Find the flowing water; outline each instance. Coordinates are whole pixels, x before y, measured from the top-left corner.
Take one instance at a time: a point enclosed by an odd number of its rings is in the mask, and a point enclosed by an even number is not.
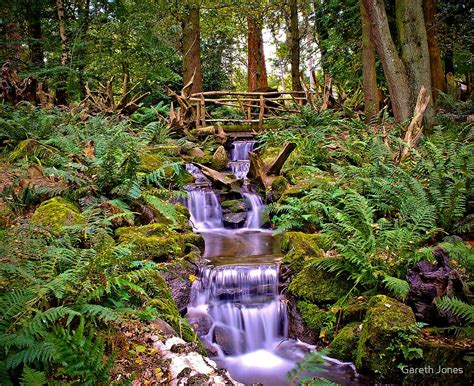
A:
[[[224,229],[222,210],[218,197],[209,182],[195,166],[191,165],[186,169],[196,177],[196,182],[188,187],[187,205],[191,215],[191,224],[196,232],[201,233],[205,241],[204,257],[210,261],[210,265],[202,268],[192,286],[187,317],[217,363],[228,370],[234,379],[245,384],[261,383],[265,385],[289,385],[287,375],[313,346],[288,338],[288,322],[286,301],[279,291],[279,264],[281,260],[278,237],[274,236],[271,231],[262,229],[261,213],[264,207],[263,200],[246,186],[240,192],[248,207],[247,218],[244,227],[240,229]],[[353,365],[327,358],[326,362],[319,375],[338,383],[357,386],[357,378]],[[248,162],[248,153],[253,150],[255,141],[236,141],[231,152],[231,161],[229,168],[233,168],[233,162]]]
[[[230,153],[230,161],[228,165],[230,170],[238,179],[242,179],[246,178],[250,165],[249,157],[249,153],[253,151],[256,141],[252,140],[246,141],[234,141]]]

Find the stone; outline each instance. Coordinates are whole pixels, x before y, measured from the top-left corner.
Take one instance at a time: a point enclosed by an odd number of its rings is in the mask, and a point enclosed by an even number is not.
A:
[[[224,147],[225,146],[219,146],[213,155],[213,160],[212,164],[213,168],[214,169],[218,171],[224,171],[226,168],[229,161],[228,155]]]
[[[436,298],[443,296],[455,297],[466,302],[465,286],[458,272],[450,266],[448,253],[442,248],[438,247],[433,250],[433,254],[438,262],[435,265],[425,261],[420,261],[408,272],[407,279],[410,286],[407,298],[407,304],[411,306],[415,313],[417,320],[440,326],[461,325],[462,321],[451,313],[439,310],[435,303]]]
[[[214,322],[208,314],[196,311],[193,310],[187,314],[187,318],[197,335],[201,337],[208,334]]]
[[[241,212],[237,213],[228,213],[223,216],[223,221],[225,226],[236,228],[240,227],[244,225],[247,217],[247,212]]]
[[[157,318],[150,322],[150,328],[155,331],[159,331],[160,333],[166,335],[175,336],[179,335],[176,332],[167,322],[160,318]],[[155,341],[159,339],[155,339],[153,335],[151,338]]]
[[[358,369],[376,374],[383,380],[396,380],[400,375],[400,370],[396,367],[402,360],[399,341],[400,335],[407,335],[412,333],[412,329],[416,322],[415,316],[410,307],[384,295],[376,295],[369,300],[367,313],[363,323],[355,354],[355,363]]]
[[[320,247],[322,244],[321,235],[317,234],[309,234],[301,232],[286,232],[282,237],[280,241],[281,250],[286,253],[283,259],[284,265],[290,270],[292,274],[296,274],[302,270],[306,260],[321,257],[323,257],[323,253]]]
[[[302,317],[298,309],[295,298],[287,295],[286,298],[287,302],[288,318],[288,337],[294,339],[298,339],[307,343],[315,344],[317,340],[319,333],[313,330],[307,326]]]
[[[206,154],[202,149],[198,147],[195,147],[189,150],[189,156],[193,158],[198,160],[203,158],[207,155]]]
[[[221,206],[224,212],[229,212],[233,213],[244,212],[248,209],[244,201],[235,199],[236,200],[228,200],[221,202]]]
[[[307,301],[318,305],[333,304],[341,298],[346,296],[352,288],[351,283],[344,279],[336,276],[335,274],[321,270],[311,266],[305,266],[291,281],[288,289],[289,293],[299,299]]]
[[[297,301],[297,307],[299,312],[306,326],[317,334],[318,338],[325,338],[333,331],[328,331],[328,329],[331,330],[336,321],[336,317],[334,313],[325,310],[312,303],[304,301]]]
[[[219,325],[214,327],[213,334],[213,341],[219,345],[219,346],[226,355],[235,355],[245,351],[245,335],[243,331],[235,330],[229,327]]]
[[[339,331],[332,341],[328,347],[329,352],[329,356],[333,357],[342,361],[353,361],[355,352],[353,351],[357,344],[359,338],[361,323],[353,323],[347,326],[346,326]]]
[[[31,218],[31,224],[43,227],[55,233],[61,233],[63,228],[67,226],[85,226],[87,222],[84,216],[80,212],[78,207],[64,198],[60,197],[55,197],[43,202],[37,209],[36,209]]]

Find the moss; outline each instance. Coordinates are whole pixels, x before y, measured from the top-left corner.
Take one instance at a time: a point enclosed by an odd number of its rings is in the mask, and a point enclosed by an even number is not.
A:
[[[172,297],[171,292],[165,280],[161,275],[157,275],[155,280],[153,286],[157,295],[154,299],[150,300],[147,305],[155,308],[162,319],[169,323],[182,339],[190,342],[197,341],[200,352],[205,353],[205,351],[202,345],[188,321],[186,319],[182,318],[176,305]]]
[[[137,252],[143,255],[144,258],[156,259],[160,260],[182,256],[184,252],[184,241],[179,233],[173,231],[169,231],[165,225],[161,224],[149,224],[151,225],[130,227],[119,228],[114,232],[118,238],[120,243],[133,244]]]
[[[339,331],[333,340],[328,347],[329,353],[330,356],[338,359],[344,361],[352,361],[354,358],[354,346],[356,348],[359,337],[359,329],[360,323],[353,323],[347,326],[346,326]]]
[[[229,160],[227,153],[224,147],[223,146],[219,146],[215,152],[212,157],[212,167],[216,170],[220,171],[224,171],[227,167]]]
[[[306,326],[315,331],[319,334],[319,333],[327,324],[331,320],[333,316],[328,314],[328,312],[320,308],[316,305],[305,301],[297,301],[297,307],[299,312]]]
[[[36,210],[32,216],[31,223],[34,225],[42,226],[51,230],[54,232],[60,232],[63,227],[68,226],[86,226],[86,220],[75,205],[66,199],[59,197],[55,197],[42,203]]]
[[[300,299],[308,301],[317,304],[333,304],[348,293],[352,287],[346,280],[338,278],[333,274],[311,267],[304,267],[294,278],[291,282],[288,289],[291,294]]]
[[[164,154],[170,156],[178,156],[181,152],[182,148],[180,146],[174,145],[157,145],[152,147],[148,147],[147,150],[152,153],[159,153]]]
[[[367,298],[362,296],[341,307],[334,307],[334,312],[338,313],[338,318],[341,324],[347,324],[353,322],[362,322],[365,317],[367,311],[368,305]]]
[[[190,215],[189,211],[187,207],[181,204],[175,204],[175,209],[177,214],[176,218],[177,224],[177,228],[178,228],[183,231],[191,231],[192,229],[190,225],[189,224]]]
[[[260,158],[265,162],[263,163],[269,164],[277,157],[281,150],[281,148],[279,147],[271,147],[265,146],[263,150],[260,155]]]
[[[289,265],[290,270],[295,273],[300,272],[303,268],[306,260],[311,258],[322,257],[322,252],[319,246],[321,242],[321,236],[318,234],[308,234],[301,232],[286,232],[283,236],[280,241],[281,250],[287,254],[284,257],[283,262]]]
[[[241,200],[225,200],[227,201],[223,201],[221,205],[224,210],[227,210],[232,213],[236,213],[246,211],[246,207],[245,203]]]
[[[162,167],[164,163],[162,156],[158,154],[149,153],[145,153],[140,156],[140,161],[139,168],[141,171],[149,173],[154,171]]]
[[[272,182],[271,188],[272,196],[274,200],[278,200],[282,195],[287,188],[288,186],[288,182],[286,178],[282,176],[277,176]]]
[[[399,349],[400,349],[399,334],[410,333],[410,327],[414,325],[416,321],[414,314],[410,307],[384,295],[377,295],[370,299],[368,303],[368,310],[364,321],[362,330],[356,351],[355,360],[356,366],[360,369],[372,372],[384,379],[390,379],[400,375],[397,366],[401,361]]]

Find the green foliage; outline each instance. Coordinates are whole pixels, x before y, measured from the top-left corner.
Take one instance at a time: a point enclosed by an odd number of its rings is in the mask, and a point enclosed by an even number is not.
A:
[[[474,324],[474,306],[466,303],[460,300],[455,297],[444,296],[436,300],[436,305],[439,310],[446,312],[450,312],[464,321],[469,325]]]
[[[326,355],[326,351],[322,350],[323,351],[314,351],[305,355],[304,359],[296,364],[295,368],[288,372],[287,376],[291,384],[298,384],[311,386],[336,385],[336,384],[322,377],[311,375],[307,375],[307,373],[313,374],[316,373],[324,373],[324,368],[323,366],[325,362],[324,355]]]

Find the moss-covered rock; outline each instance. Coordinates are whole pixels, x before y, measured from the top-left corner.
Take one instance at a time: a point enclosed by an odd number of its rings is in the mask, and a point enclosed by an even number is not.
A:
[[[271,186],[271,190],[272,198],[275,200],[279,200],[280,198],[288,187],[288,182],[286,178],[282,176],[277,176],[272,182]]]
[[[143,226],[125,227],[116,229],[115,233],[120,243],[133,244],[136,250],[145,258],[155,259],[159,260],[183,256],[185,249],[184,241],[180,234],[174,231],[169,231],[165,225],[161,224],[151,224]]]
[[[368,306],[368,310],[365,318],[356,351],[355,360],[356,366],[360,369],[371,372],[375,374],[382,379],[388,380],[400,379],[400,370],[396,367],[401,361],[401,351],[402,337],[411,334],[413,326],[416,322],[414,314],[410,307],[384,295],[377,295],[370,299]]]
[[[360,323],[353,323],[346,326],[339,331],[332,341],[328,347],[329,353],[330,356],[338,359],[344,361],[352,361],[354,358],[354,349],[357,345],[359,337],[360,331]]]
[[[63,227],[68,226],[86,226],[86,220],[76,205],[65,199],[60,197],[55,197],[42,203],[36,210],[32,216],[31,221],[33,225],[41,226],[49,229],[54,232],[60,232]]]
[[[284,263],[288,264],[289,269],[294,273],[298,273],[302,270],[306,260],[311,258],[322,257],[322,252],[320,248],[321,242],[321,236],[318,234],[308,234],[301,232],[286,232],[280,240],[281,251],[286,253],[283,260]]]
[[[352,286],[348,281],[341,278],[337,278],[335,275],[313,267],[304,267],[293,279],[290,284],[288,289],[290,293],[299,299],[305,300],[318,305],[327,304],[332,304],[348,294]]]
[[[158,154],[149,153],[145,153],[140,156],[140,161],[139,168],[141,171],[149,173],[154,171],[160,168],[164,165],[164,161],[162,156]]]
[[[220,171],[224,171],[226,168],[229,161],[229,159],[226,151],[224,147],[223,146],[219,146],[213,155],[213,159],[212,164],[214,169]]]
[[[364,319],[367,311],[368,305],[367,297],[361,296],[342,306],[334,306],[330,310],[337,314],[340,325],[344,325],[353,322],[362,322]]]
[[[333,326],[336,321],[335,315],[332,313],[320,308],[316,305],[312,303],[304,301],[297,301],[297,308],[306,326],[315,332],[319,337],[324,337],[332,333]]]
[[[223,210],[228,212],[235,213],[246,211],[247,209],[245,202],[241,200],[226,200],[221,203],[221,205]]]

